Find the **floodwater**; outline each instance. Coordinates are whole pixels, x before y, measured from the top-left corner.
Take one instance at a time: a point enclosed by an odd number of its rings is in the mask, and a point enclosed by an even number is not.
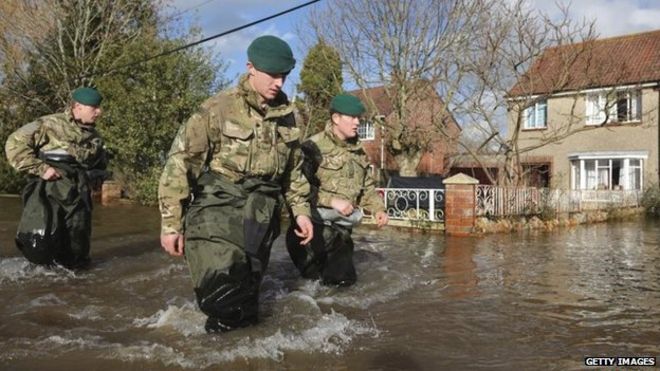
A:
[[[158,243],[158,212],[152,208],[124,205],[94,208],[93,268],[78,273],[60,269],[47,270],[27,263],[13,246],[13,236],[21,209],[18,198],[0,198],[0,370],[221,370],[432,370],[487,369],[492,370],[585,369],[584,356],[659,356],[660,350],[660,220],[642,218],[630,221],[577,227],[553,232],[535,232],[467,238],[446,238],[441,235],[412,234],[387,228],[383,230],[360,229],[355,232],[358,284],[348,289],[329,288],[298,278],[280,238],[276,243],[261,294],[261,324],[221,335],[205,335],[203,315],[197,310],[185,262],[162,253]]]

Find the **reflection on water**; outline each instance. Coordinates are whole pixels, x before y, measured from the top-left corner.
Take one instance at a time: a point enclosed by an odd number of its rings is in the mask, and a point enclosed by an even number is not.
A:
[[[358,285],[347,289],[328,288],[299,278],[280,239],[276,242],[261,294],[261,325],[221,335],[206,336],[203,329],[204,317],[196,308],[185,262],[165,255],[158,245],[158,214],[155,209],[133,206],[99,207],[95,208],[91,270],[80,272],[36,267],[20,257],[12,241],[20,210],[19,199],[0,199],[0,364],[0,369],[52,370],[179,369],[224,369],[411,370],[460,369],[583,369],[585,355],[658,355],[660,351],[660,250],[660,227],[657,220],[593,225],[550,233],[534,232],[473,238],[449,238],[385,230],[360,229],[355,232]]]

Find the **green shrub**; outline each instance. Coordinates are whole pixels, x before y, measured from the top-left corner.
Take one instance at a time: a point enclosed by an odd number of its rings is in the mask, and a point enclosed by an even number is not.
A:
[[[641,201],[641,205],[650,213],[654,213],[660,215],[660,187],[658,184],[654,184],[648,187],[647,187],[643,194]]]

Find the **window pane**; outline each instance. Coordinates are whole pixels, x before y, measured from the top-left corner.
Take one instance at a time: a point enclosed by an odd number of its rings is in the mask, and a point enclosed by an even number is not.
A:
[[[572,161],[571,163],[571,167],[573,175],[573,180],[572,189],[580,189],[580,181],[581,177],[580,170],[580,161]]]
[[[541,102],[537,104],[536,115],[536,127],[538,128],[542,128],[546,126],[547,110],[547,103],[545,102]]]
[[[598,171],[598,184],[597,189],[609,189],[610,182],[609,181],[609,169],[605,168],[599,168]]]
[[[631,120],[640,120],[641,118],[641,95],[639,91],[637,91],[632,94],[631,101]]]
[[[375,136],[373,123],[369,121],[362,121],[358,127],[358,135],[361,140],[373,140]]]
[[[639,167],[630,167],[629,170],[629,181],[630,185],[629,189],[637,190],[641,189],[641,168]],[[632,164],[632,159],[631,162]]]
[[[535,124],[534,120],[535,120],[534,108],[533,107],[529,107],[525,109],[524,114],[524,120],[525,118],[524,124],[524,128],[528,129],[530,128],[534,128]]]
[[[611,176],[612,184],[612,189],[619,189],[623,184],[624,173],[622,170],[623,165],[623,161],[620,159],[613,159],[612,162],[612,178]]]
[[[597,123],[603,123],[610,119],[616,114],[615,109],[615,105],[611,104],[611,102],[608,106],[608,98],[605,93],[601,93],[598,97],[598,114]],[[609,110],[609,117],[608,114],[608,108]]]
[[[523,128],[527,129],[542,128],[546,128],[547,110],[547,101],[541,101],[531,106],[526,108],[523,113],[524,122],[523,123]]]
[[[623,122],[631,120],[630,119],[628,92],[618,93],[617,97],[616,108],[616,121]]]
[[[595,189],[597,185],[596,171],[595,164],[595,160],[585,160],[585,163],[586,189]]]
[[[634,169],[634,180],[633,189],[638,190],[642,189],[641,188],[641,168],[638,168]]]
[[[587,123],[594,124],[599,124],[605,121],[605,96],[602,94],[589,94],[587,97],[587,105],[586,109],[587,115]]]

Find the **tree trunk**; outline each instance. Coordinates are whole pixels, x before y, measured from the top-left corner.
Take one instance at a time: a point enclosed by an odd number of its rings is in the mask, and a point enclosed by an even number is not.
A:
[[[420,161],[422,156],[422,152],[416,152],[411,154],[407,153],[403,153],[395,156],[395,160],[399,166],[399,175],[406,177],[417,177],[417,167]]]

